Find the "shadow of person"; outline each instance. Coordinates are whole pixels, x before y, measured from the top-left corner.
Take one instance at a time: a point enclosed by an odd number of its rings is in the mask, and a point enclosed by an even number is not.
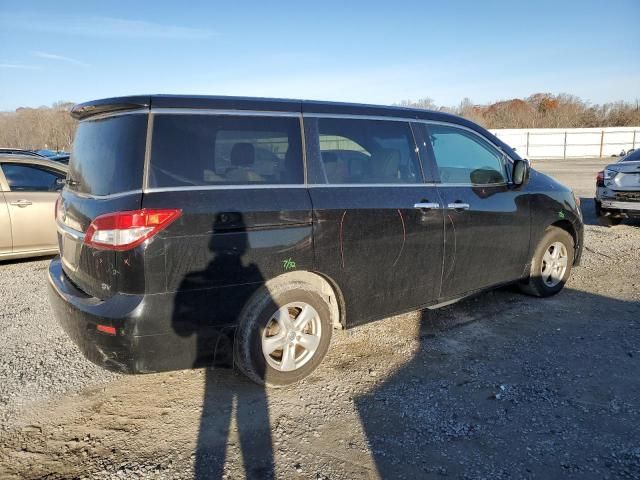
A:
[[[187,273],[182,280],[175,299],[172,322],[174,330],[182,337],[194,337],[195,351],[192,367],[206,367],[204,395],[194,463],[194,479],[216,479],[222,477],[226,460],[236,462],[234,447],[239,445],[246,477],[263,479],[274,478],[273,450],[266,393],[264,387],[248,381],[228,368],[224,369],[214,367],[233,367],[233,345],[235,328],[230,326],[235,319],[226,317],[226,312],[217,311],[216,298],[225,298],[225,305],[242,304],[247,291],[233,286],[245,284],[259,285],[264,279],[254,263],[247,264],[246,254],[249,246],[248,233],[241,213],[236,212],[224,212],[216,217],[208,244],[209,255],[213,256],[205,269]],[[235,429],[231,428],[234,410],[235,414]]]
[[[616,472],[638,471],[633,455],[640,440],[634,410],[623,411],[622,405],[636,405],[640,394],[640,364],[636,359],[639,302],[613,298],[567,288],[556,296],[545,299],[525,297],[506,288],[486,293],[439,310],[423,312],[420,318],[419,344],[414,356],[366,393],[353,399],[378,473],[381,478],[552,478],[598,478],[617,477]]]

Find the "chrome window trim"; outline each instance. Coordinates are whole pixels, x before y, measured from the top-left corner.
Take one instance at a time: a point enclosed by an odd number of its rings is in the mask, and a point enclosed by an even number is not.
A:
[[[359,188],[366,187],[370,188],[383,187],[403,187],[401,188],[410,187],[429,187],[438,186],[439,184],[432,182],[430,183],[362,183],[328,184],[308,184],[307,186],[310,188],[336,188],[340,187],[353,188]]]
[[[328,118],[351,119],[373,120],[386,121],[413,122],[418,121],[414,118],[409,118],[393,116],[379,116],[369,115],[347,114],[318,113],[311,112],[307,113],[303,112],[303,117],[318,118]]]
[[[73,195],[81,198],[85,198],[99,200],[107,200],[115,198],[123,197],[143,193],[143,189],[138,189],[121,192],[105,195],[95,195],[81,192],[77,192],[72,190],[65,186],[62,191]]]
[[[301,112],[297,111],[288,111],[246,110],[220,109],[208,109],[186,108],[179,108],[153,107],[150,109],[151,113],[160,114],[191,115],[212,115],[245,116],[257,116],[262,117],[266,116],[289,117],[297,117],[301,115]]]
[[[167,192],[192,191],[222,190],[263,189],[306,189],[308,185],[300,184],[256,184],[254,185],[248,184],[242,185],[203,185],[189,186],[167,187],[152,187],[144,189],[142,193],[146,194],[150,193]]]
[[[68,226],[57,221],[56,220],[56,224],[58,232],[62,234],[65,233],[71,236],[77,240],[83,240],[85,235],[86,234],[82,232],[74,229]]]

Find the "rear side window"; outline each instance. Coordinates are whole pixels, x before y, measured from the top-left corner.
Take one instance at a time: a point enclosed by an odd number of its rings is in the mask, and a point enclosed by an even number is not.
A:
[[[94,120],[81,121],[77,129],[72,152],[69,163],[68,188],[84,193],[96,195],[106,195],[141,189],[143,172],[146,140],[147,114],[128,114]]]
[[[438,125],[429,125],[430,136],[439,173],[441,182],[445,184],[457,183],[466,184],[478,184],[483,185],[503,183],[507,181],[502,155],[486,141],[482,140],[479,136],[460,128]]]
[[[317,120],[317,132],[322,168],[319,179],[314,179],[314,183],[345,184],[380,184],[417,183],[422,181],[421,174],[412,133],[409,123],[394,121],[357,119],[321,118]]]
[[[304,181],[299,118],[287,117],[264,117],[213,115],[184,115],[158,114],[154,121],[151,162],[149,176],[149,187],[165,187],[229,185],[276,184],[300,184]]]
[[[2,169],[9,187],[10,191],[39,192],[56,191],[62,188],[64,175],[42,167],[34,165],[13,164],[7,163],[2,165]]]

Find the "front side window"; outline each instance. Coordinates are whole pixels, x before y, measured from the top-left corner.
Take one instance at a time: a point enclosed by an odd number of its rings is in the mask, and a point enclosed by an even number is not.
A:
[[[506,183],[507,179],[501,154],[486,141],[482,140],[479,136],[464,129],[440,125],[428,125],[430,136],[441,182],[447,184],[466,184],[485,185]]]
[[[255,117],[247,116],[158,114],[154,119],[152,150],[149,177],[149,187],[165,187],[266,184],[303,184],[303,169],[299,120],[292,117]]]
[[[55,172],[46,168],[34,165],[28,165],[6,163],[2,165],[2,169],[9,187],[10,191],[29,192],[44,192],[60,190],[63,186],[63,182],[64,174]]]
[[[421,174],[410,125],[406,122],[357,119],[321,118],[317,121],[318,137],[322,168],[320,182],[332,184],[390,184],[417,183],[422,181]]]

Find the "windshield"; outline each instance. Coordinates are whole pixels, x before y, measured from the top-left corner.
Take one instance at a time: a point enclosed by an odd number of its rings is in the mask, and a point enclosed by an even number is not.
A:
[[[640,161],[640,149],[636,150],[634,150],[630,153],[629,153],[623,158],[619,161]]]
[[[147,114],[136,113],[80,122],[76,132],[73,148],[69,162],[68,188],[75,191],[95,195],[106,195],[141,189],[146,141]]]

